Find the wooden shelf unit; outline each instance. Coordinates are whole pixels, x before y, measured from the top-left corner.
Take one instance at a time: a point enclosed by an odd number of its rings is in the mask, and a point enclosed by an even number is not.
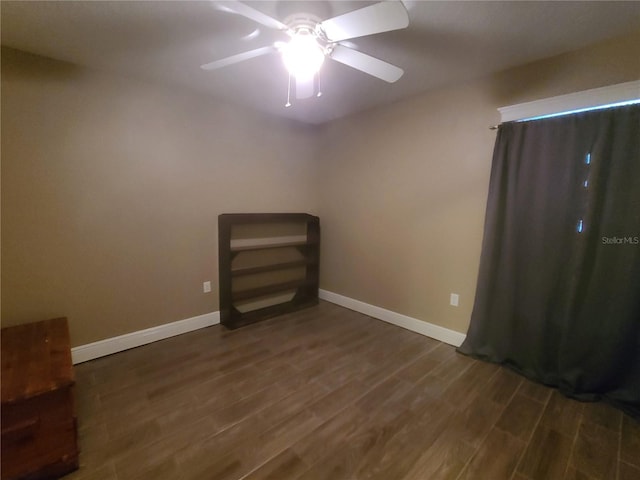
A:
[[[244,267],[232,269],[231,272],[232,277],[237,277],[245,275],[250,275],[259,273],[263,273],[271,271],[284,270],[313,264],[313,262],[305,259],[306,260],[300,260],[278,263],[267,265],[251,267]]]
[[[303,213],[283,213],[255,214],[223,214],[218,217],[219,251],[219,287],[221,323],[226,327],[232,329],[258,321],[318,304],[320,230],[319,217]],[[279,226],[291,226],[304,230],[304,235],[288,235],[271,238],[261,235],[255,238],[236,235],[238,229],[247,229],[257,231],[261,228],[271,229]],[[270,259],[270,252],[278,251],[291,254],[293,249],[298,258]],[[246,265],[234,265],[240,257],[250,252],[253,260],[260,259],[257,263]],[[267,305],[241,312],[240,304],[246,304],[252,301],[265,302]],[[274,295],[290,292],[290,300],[280,301]],[[249,281],[249,287],[241,284]],[[278,303],[270,304],[271,299]],[[296,278],[287,278],[291,274]],[[282,274],[286,278],[278,278]]]

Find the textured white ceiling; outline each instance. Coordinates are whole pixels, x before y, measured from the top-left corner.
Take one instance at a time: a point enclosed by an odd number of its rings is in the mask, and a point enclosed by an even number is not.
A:
[[[404,1],[410,16],[410,28],[352,40],[350,46],[404,68],[405,74],[397,83],[390,84],[333,61],[324,62],[321,74],[322,97],[294,101],[292,107],[285,108],[288,76],[277,54],[256,58],[212,72],[201,71],[200,65],[224,57],[271,44],[283,36],[236,14],[223,11],[208,1],[77,1],[47,2],[1,1],[1,44],[22,50],[99,69],[111,71],[167,84],[182,86],[258,110],[308,123],[318,124],[378,105],[382,105],[448,83],[461,81],[579,48],[612,37],[640,30],[640,2],[510,2]],[[326,19],[376,2],[356,1],[263,1],[246,3],[280,20],[294,12],[313,13]]]

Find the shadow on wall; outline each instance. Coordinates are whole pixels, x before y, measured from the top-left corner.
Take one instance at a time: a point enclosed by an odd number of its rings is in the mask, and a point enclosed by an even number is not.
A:
[[[71,80],[75,80],[84,76],[86,69],[70,63],[54,61],[44,57],[16,50],[2,45],[1,52],[1,61],[4,66],[11,64],[11,74],[23,81],[31,79],[36,83],[42,83],[42,73],[45,66],[48,76],[48,80],[66,84]],[[24,61],[25,57],[29,57],[29,62]]]

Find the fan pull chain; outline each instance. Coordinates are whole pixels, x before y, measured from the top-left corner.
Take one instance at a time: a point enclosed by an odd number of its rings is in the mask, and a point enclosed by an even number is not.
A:
[[[290,99],[291,81],[291,73],[289,73],[288,80],[287,98],[287,102],[285,105],[287,108],[291,106]]]
[[[316,85],[315,86],[316,93],[316,97],[320,97],[322,96],[322,92],[320,86],[320,72],[318,71],[316,75],[315,80]]]

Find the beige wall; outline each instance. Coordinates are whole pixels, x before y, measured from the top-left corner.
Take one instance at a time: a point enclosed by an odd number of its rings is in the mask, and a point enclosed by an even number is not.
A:
[[[313,131],[222,104],[209,98],[95,72],[3,48],[2,55],[2,326],[64,315],[69,318],[74,346],[218,310],[217,285],[217,214],[225,212],[317,211],[314,171],[309,150],[313,143]],[[202,294],[202,281],[212,280],[212,293]]]
[[[639,35],[627,37],[458,86],[440,89],[381,109],[365,112],[313,130],[265,117],[202,96],[91,71],[3,48],[2,54],[2,326],[62,315],[69,317],[74,346],[217,310],[217,214],[224,212],[263,211],[305,211],[320,214],[322,226],[321,288],[462,332],[466,331],[473,303],[494,134],[487,127],[498,122],[497,107],[640,78]],[[449,307],[449,292],[460,293],[460,308]],[[202,281],[212,280],[213,293],[202,294]]]
[[[367,112],[334,122],[324,129],[319,163],[321,192],[320,215],[323,225],[321,277],[322,288],[406,315],[465,333],[472,310],[481,245],[492,152],[496,134],[487,127],[499,122],[498,107],[633,80],[640,78],[640,35],[633,35],[518,68],[466,84],[435,90],[385,108]],[[460,294],[460,307],[448,306],[451,291]]]

